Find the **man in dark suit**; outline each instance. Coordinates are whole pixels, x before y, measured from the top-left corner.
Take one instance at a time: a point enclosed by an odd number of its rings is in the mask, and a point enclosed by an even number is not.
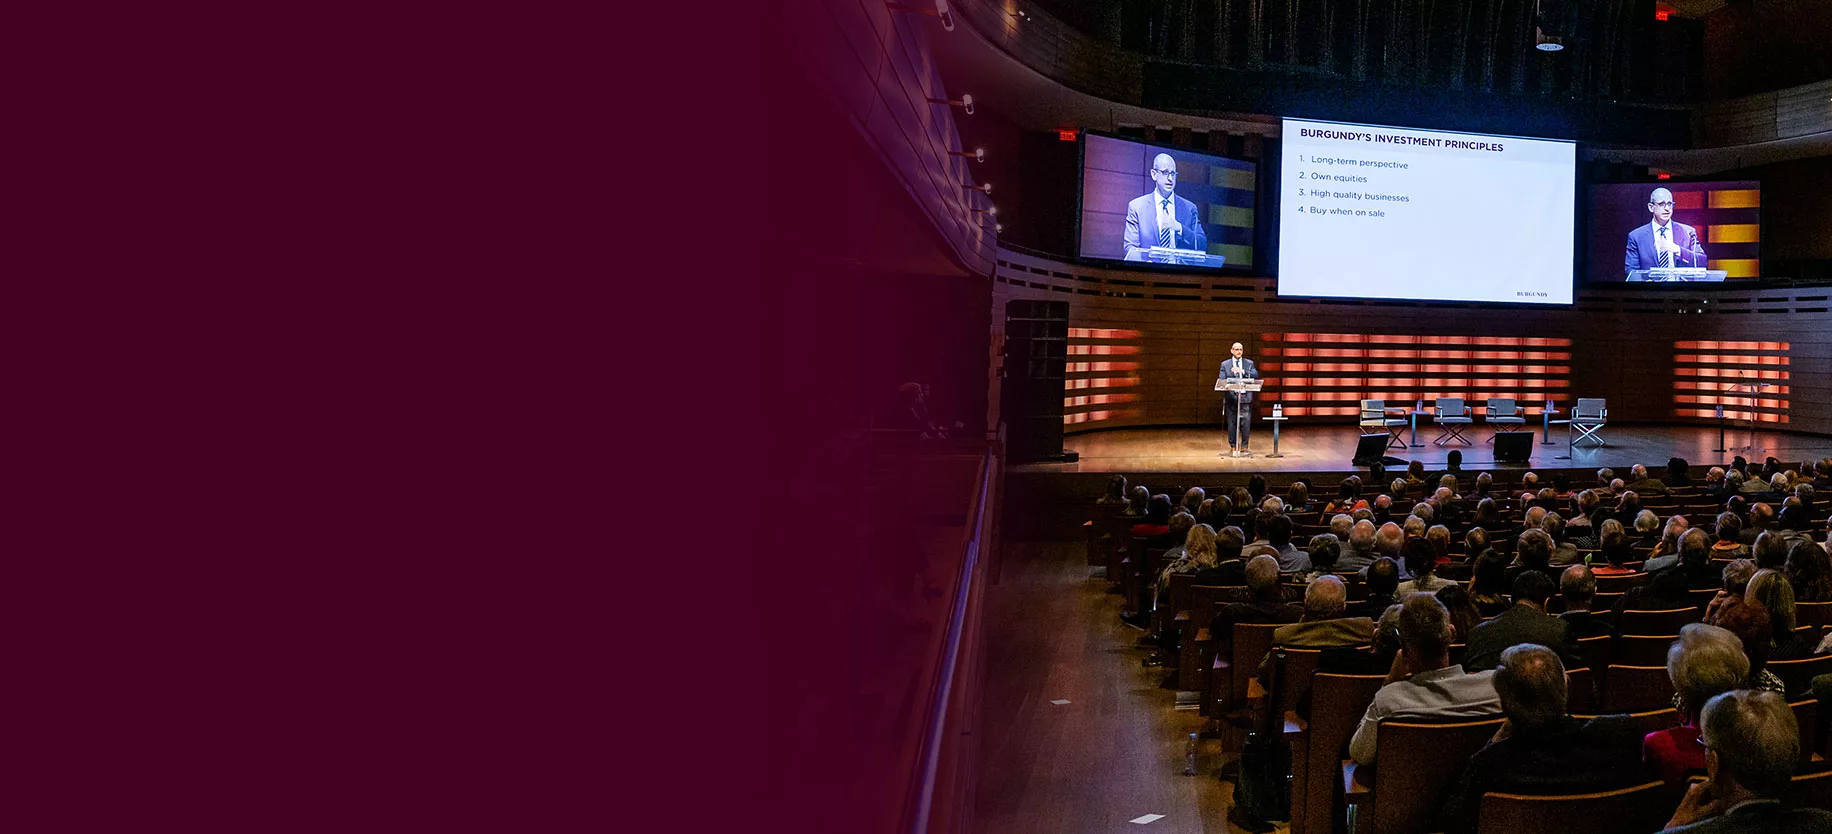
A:
[[[1472,757],[1444,806],[1441,822],[1445,834],[1474,834],[1482,795],[1487,791],[1543,795],[1587,793],[1634,786],[1648,781],[1641,763],[1641,736],[1623,716],[1602,716],[1583,722],[1566,714],[1567,684],[1564,666],[1555,652],[1541,645],[1525,644],[1504,651],[1493,680],[1506,721],[1489,744]]]
[[[1474,671],[1494,669],[1500,660],[1501,653],[1512,646],[1531,643],[1549,647],[1558,652],[1566,667],[1576,666],[1576,648],[1569,624],[1545,612],[1545,604],[1555,591],[1552,581],[1547,575],[1536,570],[1525,570],[1516,577],[1512,586],[1513,605],[1503,614],[1474,628],[1468,641],[1464,667]]]
[[[1651,216],[1650,224],[1638,227],[1628,234],[1625,244],[1625,274],[1638,270],[1672,267],[1707,267],[1706,254],[1693,227],[1673,221],[1674,197],[1667,188],[1656,188],[1650,195],[1647,207]]]
[[[1560,577],[1560,594],[1567,610],[1558,617],[1569,625],[1574,640],[1613,634],[1615,630],[1603,619],[1594,616],[1591,609],[1596,591],[1596,581],[1589,565],[1577,564],[1566,569]]]
[[[1798,727],[1793,712],[1781,695],[1769,691],[1735,690],[1714,697],[1703,707],[1701,741],[1706,748],[1707,781],[1692,785],[1665,828],[1667,834],[1763,834],[1782,831],[1791,834],[1832,834],[1832,812],[1815,808],[1783,809],[1780,797],[1787,791],[1799,757]]]
[[[1365,585],[1367,594],[1364,600],[1347,606],[1347,616],[1359,616],[1375,619],[1381,617],[1387,608],[1395,603],[1395,595],[1399,582],[1399,565],[1393,558],[1382,556],[1366,569]]]
[[[1650,477],[1645,466],[1640,464],[1635,464],[1631,469],[1631,481],[1625,485],[1626,489],[1634,491],[1641,495],[1666,495],[1669,491],[1668,486],[1660,480]]]
[[[1194,203],[1175,194],[1178,172],[1175,160],[1168,154],[1160,153],[1153,159],[1151,175],[1154,186],[1153,191],[1129,202],[1123,246],[1126,261],[1144,261],[1146,250],[1154,246],[1207,252],[1206,234]]]
[[[1228,427],[1228,434],[1231,454],[1247,449],[1251,425],[1251,404],[1253,396],[1252,392],[1223,393],[1224,419]],[[1244,349],[1242,343],[1234,342],[1230,349],[1231,357],[1223,362],[1217,378],[1222,380],[1234,378],[1259,379],[1259,373],[1253,360],[1243,358]],[[1247,410],[1243,416],[1242,409]]]
[[[1230,628],[1235,623],[1258,624],[1284,624],[1297,622],[1302,614],[1301,608],[1284,601],[1280,586],[1280,572],[1277,558],[1262,554],[1248,560],[1245,569],[1245,582],[1253,601],[1244,603],[1236,602],[1222,606],[1216,613],[1212,632]]]

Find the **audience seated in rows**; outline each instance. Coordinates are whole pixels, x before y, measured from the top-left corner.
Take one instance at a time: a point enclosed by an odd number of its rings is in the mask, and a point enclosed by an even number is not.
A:
[[[1245,568],[1245,581],[1251,601],[1227,603],[1219,608],[1210,627],[1213,632],[1219,633],[1241,623],[1254,624],[1295,623],[1301,617],[1302,610],[1284,601],[1280,584],[1280,571],[1278,561],[1270,555],[1257,555],[1247,561]]]
[[[1348,541],[1348,548],[1340,554],[1336,564],[1336,572],[1359,572],[1372,563],[1377,554],[1375,553],[1376,527],[1372,521],[1364,519],[1354,522]]]
[[[1375,763],[1377,752],[1377,735],[1380,722],[1389,718],[1437,718],[1487,716],[1499,713],[1500,704],[1493,685],[1494,669],[1466,674],[1462,666],[1449,663],[1452,632],[1448,611],[1433,595],[1415,594],[1404,600],[1399,625],[1401,650],[1395,657],[1385,685],[1377,692],[1350,741],[1350,754],[1354,761],[1365,766]]]
[[[1318,671],[1323,673],[1361,675],[1385,674],[1392,668],[1393,660],[1400,649],[1398,626],[1403,605],[1395,604],[1387,607],[1377,622],[1373,640],[1370,646],[1337,647],[1323,648],[1319,656]]]
[[[1440,552],[1429,539],[1414,539],[1406,542],[1402,549],[1405,566],[1412,578],[1398,585],[1395,594],[1401,596],[1416,592],[1431,593],[1454,583],[1436,576],[1435,572],[1438,566]],[[1431,530],[1445,530],[1445,536],[1449,532],[1441,527],[1435,527]]]
[[[1815,808],[1784,809],[1780,800],[1790,785],[1799,756],[1798,726],[1793,712],[1783,697],[1771,692],[1736,690],[1712,698],[1703,708],[1701,720],[1706,758],[1707,780],[1691,787],[1668,823],[1667,834],[1827,834],[1832,831],[1832,812]]]
[[[1723,586],[1708,604],[1702,622],[1715,625],[1719,616],[1730,607],[1743,604],[1743,599],[1747,584],[1757,571],[1753,560],[1745,558],[1734,560],[1724,566],[1722,572]]]
[[[1576,640],[1614,634],[1615,630],[1606,620],[1593,614],[1591,609],[1596,591],[1596,580],[1590,566],[1579,564],[1567,568],[1560,577],[1560,594],[1565,609],[1558,617],[1569,625],[1572,639]]]
[[[1523,571],[1514,581],[1512,588],[1512,606],[1499,616],[1476,627],[1468,642],[1465,665],[1474,670],[1492,669],[1498,664],[1503,651],[1512,646],[1531,643],[1547,646],[1558,652],[1568,665],[1575,665],[1577,656],[1575,640],[1569,623],[1546,612],[1545,608],[1556,587],[1546,574],[1536,571]]]
[[[1368,644],[1373,638],[1374,622],[1368,617],[1346,616],[1347,598],[1346,587],[1340,578],[1332,575],[1319,578],[1306,588],[1302,616],[1298,622],[1275,629],[1273,640],[1275,645],[1315,648]]]
[[[1736,636],[1749,663],[1747,687],[1786,694],[1785,684],[1766,668],[1772,640],[1772,632],[1768,614],[1760,605],[1744,604],[1731,607],[1720,613],[1716,626]]]
[[[1506,595],[1508,557],[1491,549],[1479,557],[1474,566],[1470,592],[1471,599],[1481,616],[1485,618],[1497,616],[1506,611],[1511,603]]]
[[[1645,781],[1633,726],[1624,716],[1600,716],[1583,722],[1567,714],[1567,672],[1558,654],[1547,647],[1529,643],[1508,648],[1501,656],[1499,668],[1494,672],[1493,685],[1506,721],[1492,740],[1471,758],[1447,799],[1440,821],[1445,834],[1475,834],[1478,814],[1484,792],[1503,792],[1534,795],[1572,794],[1631,787]]]
[[[1398,565],[1393,559],[1383,556],[1367,569],[1364,585],[1366,592],[1366,598],[1350,605],[1347,610],[1348,615],[1366,617],[1370,619],[1377,618],[1389,605],[1394,604],[1400,573]]]
[[[1683,783],[1689,775],[1705,769],[1705,751],[1699,744],[1699,713],[1707,701],[1721,693],[1746,686],[1751,666],[1741,643],[1733,633],[1718,627],[1694,623],[1682,627],[1679,637],[1668,650],[1666,667],[1676,694],[1674,702],[1681,719],[1680,726],[1647,734],[1642,741],[1642,755],[1650,770],[1659,778],[1675,786]]]
[[[1467,590],[1461,585],[1452,584],[1438,590],[1434,595],[1448,609],[1453,629],[1453,644],[1466,644],[1475,627],[1481,623],[1482,619]]]
[[[1797,616],[1793,591],[1784,574],[1777,570],[1759,569],[1749,580],[1745,595],[1745,603],[1758,606],[1768,615],[1770,625],[1769,660],[1793,660],[1809,656],[1818,640],[1795,631]]]
[[[1789,548],[1785,572],[1792,586],[1796,602],[1832,602],[1832,561],[1825,548],[1809,540],[1800,540],[1793,543]]]

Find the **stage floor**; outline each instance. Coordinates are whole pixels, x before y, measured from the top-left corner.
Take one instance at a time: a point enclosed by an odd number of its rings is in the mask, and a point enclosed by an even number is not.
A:
[[[1201,472],[1332,472],[1349,470],[1360,431],[1353,425],[1289,427],[1281,431],[1278,458],[1268,457],[1273,445],[1270,426],[1255,425],[1252,458],[1229,458],[1224,428],[1151,428],[1107,430],[1068,435],[1064,449],[1081,454],[1078,463],[1025,463],[1010,467],[1011,471],[1076,473]],[[1786,461],[1812,460],[1832,455],[1832,438],[1770,430],[1755,432],[1755,452],[1748,449],[1752,436],[1747,428],[1727,433],[1730,451],[1716,452],[1720,440],[1716,427],[1648,425],[1611,425],[1602,432],[1607,445],[1577,444],[1568,460],[1558,458],[1567,454],[1564,430],[1555,426],[1548,446],[1536,427],[1530,464],[1496,464],[1486,428],[1466,432],[1475,445],[1435,445],[1436,427],[1419,426],[1416,448],[1389,448],[1388,457],[1423,461],[1429,469],[1441,469],[1451,449],[1462,449],[1464,469],[1584,468],[1610,466],[1624,475],[1633,463],[1664,467],[1669,457],[1679,457],[1696,466],[1725,462],[1738,455],[1757,461],[1770,456]]]

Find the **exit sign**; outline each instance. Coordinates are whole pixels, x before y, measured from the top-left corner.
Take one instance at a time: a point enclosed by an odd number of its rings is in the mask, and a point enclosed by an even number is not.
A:
[[[1077,129],[1058,129],[1059,140],[1067,142],[1072,142],[1076,141],[1078,134]]]
[[[1668,21],[1670,18],[1670,11],[1663,9],[1656,9],[1656,20],[1661,21]]]

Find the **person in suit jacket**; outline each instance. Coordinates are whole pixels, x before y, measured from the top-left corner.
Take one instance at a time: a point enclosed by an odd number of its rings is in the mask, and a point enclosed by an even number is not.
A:
[[[1665,834],[1761,834],[1784,831],[1793,834],[1827,834],[1832,831],[1832,812],[1814,808],[1784,809],[1780,798],[1788,789],[1799,758],[1797,720],[1783,697],[1775,692],[1736,690],[1717,695],[1705,704],[1702,716],[1702,739],[1706,749],[1707,779],[1690,788],[1666,826]]]
[[[1561,596],[1565,603],[1565,611],[1558,617],[1570,625],[1573,640],[1614,634],[1615,630],[1606,620],[1596,617],[1591,610],[1597,586],[1593,572],[1588,565],[1578,564],[1565,569],[1559,580]]]
[[[1236,451],[1237,442],[1240,449],[1247,449],[1251,426],[1251,402],[1254,395],[1250,392],[1236,393],[1223,393],[1224,420],[1227,424],[1230,452]],[[1231,357],[1223,362],[1218,373],[1218,379],[1236,378],[1259,379],[1259,373],[1253,360],[1244,358],[1244,349],[1242,343],[1234,342],[1230,348]],[[1242,408],[1248,409],[1244,417],[1241,413]]]
[[[1567,683],[1565,669],[1554,650],[1528,643],[1504,651],[1493,682],[1506,721],[1493,740],[1471,758],[1442,810],[1442,830],[1449,834],[1475,834],[1481,798],[1486,791],[1536,795],[1576,794],[1632,787],[1647,780],[1640,758],[1640,742],[1633,725],[1624,716],[1601,716],[1583,722],[1567,714]]]
[[[1513,646],[1528,643],[1546,646],[1558,652],[1567,668],[1577,665],[1575,641],[1568,623],[1545,612],[1545,604],[1554,592],[1553,582],[1546,574],[1533,570],[1521,572],[1512,585],[1513,605],[1505,613],[1474,628],[1467,645],[1465,667],[1477,671],[1495,669],[1503,651]]]
[[[1369,644],[1374,638],[1375,622],[1369,618],[1344,616],[1347,604],[1346,587],[1338,576],[1324,576],[1310,583],[1304,596],[1304,612],[1299,622],[1282,626],[1273,632],[1274,645],[1315,648]]]
[[[1666,188],[1657,188],[1650,195],[1647,207],[1651,215],[1651,222],[1630,232],[1625,243],[1625,274],[1636,270],[1660,267],[1703,267],[1707,265],[1706,255],[1694,228],[1672,220],[1674,201],[1672,193]]]
[[[1124,239],[1125,261],[1143,261],[1145,249],[1158,246],[1207,252],[1206,234],[1194,203],[1174,193],[1178,175],[1176,162],[1170,155],[1161,153],[1153,159],[1151,176],[1155,186],[1152,192],[1129,202]]]

